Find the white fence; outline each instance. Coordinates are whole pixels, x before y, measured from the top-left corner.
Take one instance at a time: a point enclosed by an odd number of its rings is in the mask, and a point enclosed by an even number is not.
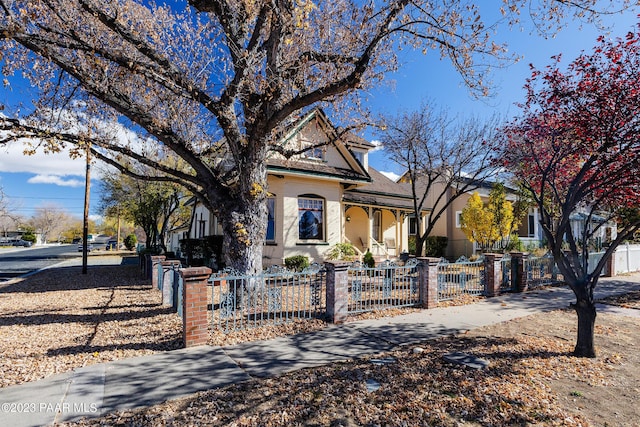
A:
[[[615,257],[615,270],[614,274],[619,274],[640,271],[640,244],[632,244],[626,243],[618,246],[614,255]]]

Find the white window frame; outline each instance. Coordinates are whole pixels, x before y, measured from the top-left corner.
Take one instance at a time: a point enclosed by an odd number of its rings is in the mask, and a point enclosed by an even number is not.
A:
[[[326,226],[325,228],[326,220],[326,202],[324,198],[314,195],[307,194],[298,196],[298,238],[300,241],[311,242],[324,242],[326,238]],[[319,220],[320,231],[319,236],[310,238],[301,236],[300,231],[300,227],[303,215],[302,211],[309,212],[320,212],[320,222]],[[319,206],[319,209],[313,206]],[[315,213],[314,216],[318,216]]]
[[[456,211],[455,215],[456,227],[457,228],[461,228],[461,225],[462,211]]]

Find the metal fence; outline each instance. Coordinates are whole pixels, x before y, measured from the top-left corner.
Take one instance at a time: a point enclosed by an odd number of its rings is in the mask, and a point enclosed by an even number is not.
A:
[[[559,274],[553,256],[549,253],[548,253],[541,257],[529,257],[524,260],[524,270],[527,276],[527,282],[529,287],[532,288],[550,285],[558,282],[558,276]]]
[[[512,260],[510,254],[505,254],[501,261],[501,268],[502,274],[500,286],[500,292],[509,292],[513,290],[512,273]]]
[[[241,275],[231,270],[226,270],[211,276],[210,281],[212,285],[212,317],[213,327],[225,332],[247,329],[268,325],[274,325],[292,321],[296,319],[304,319],[324,317],[326,313],[326,270],[317,263],[300,272],[293,272],[281,267],[274,266],[260,274],[251,276]]]
[[[352,264],[348,270],[349,295],[348,312],[353,314],[399,307],[415,306],[419,304],[417,259],[410,259],[403,265],[399,265],[394,262],[385,261],[374,267],[367,267],[359,262]]]
[[[443,259],[438,265],[438,301],[450,300],[465,294],[476,295],[481,295],[485,292],[484,261],[482,258],[476,261],[469,261],[465,257],[461,257],[453,264]]]

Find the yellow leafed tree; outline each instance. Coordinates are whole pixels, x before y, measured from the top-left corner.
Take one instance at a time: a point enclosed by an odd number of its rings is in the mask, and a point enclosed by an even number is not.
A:
[[[498,240],[503,242],[508,239],[517,224],[514,217],[512,203],[506,200],[504,187],[500,185],[496,185],[492,190],[489,197],[489,201],[486,205],[482,200],[478,192],[473,193],[462,212],[461,219],[461,228],[465,235],[470,241],[475,242],[479,245],[482,251],[492,248]]]

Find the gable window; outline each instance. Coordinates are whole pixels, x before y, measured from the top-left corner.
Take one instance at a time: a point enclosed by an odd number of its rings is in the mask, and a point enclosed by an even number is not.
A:
[[[310,146],[304,153],[304,157],[311,159],[322,160],[326,159],[325,158],[325,148],[327,148],[324,145],[320,146]]]
[[[299,215],[298,219],[299,223],[299,240],[324,240],[324,199],[318,197],[313,195],[303,195],[298,198],[298,203]]]
[[[275,198],[270,196],[267,200],[267,208],[268,214],[267,221],[266,242],[275,242]]]
[[[360,151],[353,151],[353,153],[354,157],[358,160],[361,165],[364,165],[364,153]]]

